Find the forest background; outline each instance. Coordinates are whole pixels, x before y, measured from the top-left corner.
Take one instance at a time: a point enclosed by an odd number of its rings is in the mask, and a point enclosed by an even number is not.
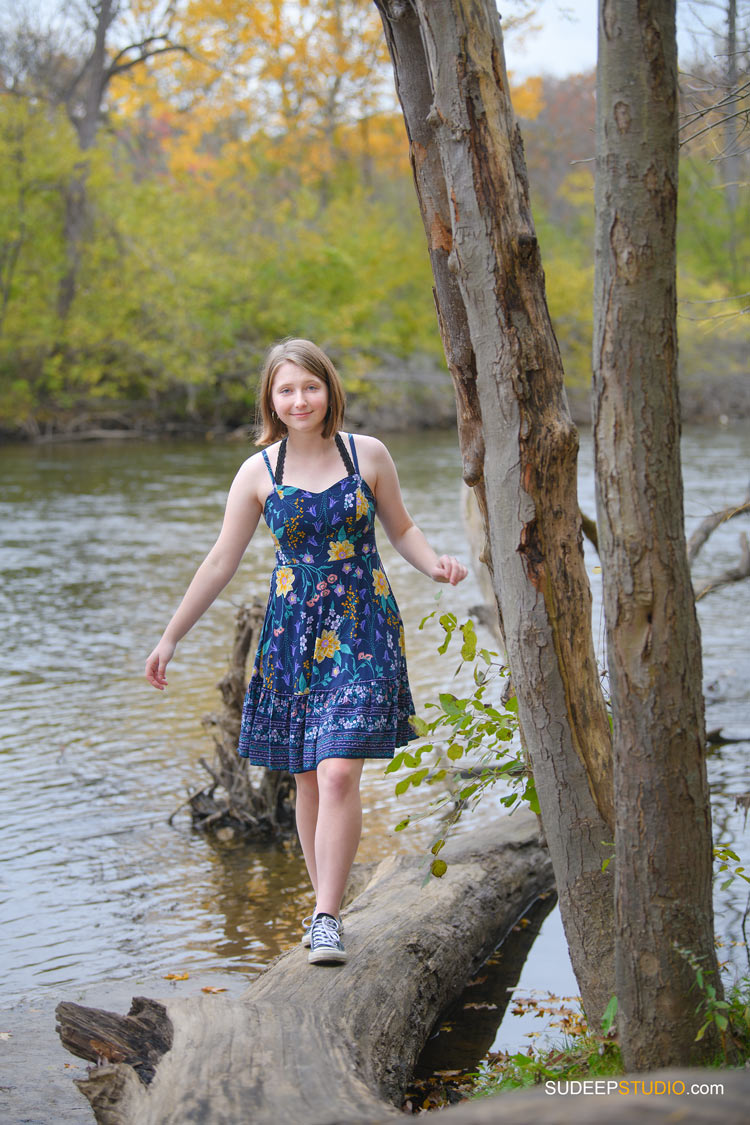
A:
[[[0,433],[28,437],[100,427],[154,431],[229,428],[253,422],[257,372],[267,345],[286,334],[313,337],[340,363],[349,390],[368,401],[388,394],[388,385],[371,372],[445,371],[432,296],[432,278],[409,166],[407,146],[380,20],[372,0],[183,0],[76,0],[63,8],[50,0],[34,8],[18,3],[5,11],[0,57]],[[688,418],[750,415],[746,335],[750,241],[747,144],[735,125],[733,160],[726,162],[726,120],[745,121],[750,64],[744,19],[730,76],[719,4],[710,33],[694,59],[682,60],[683,143],[681,152],[678,263],[682,405]],[[591,72],[568,77],[531,76],[514,83],[513,100],[525,141],[533,209],[547,277],[548,298],[572,398],[588,418],[593,288],[595,75]],[[532,35],[539,4],[507,3],[506,30]]]

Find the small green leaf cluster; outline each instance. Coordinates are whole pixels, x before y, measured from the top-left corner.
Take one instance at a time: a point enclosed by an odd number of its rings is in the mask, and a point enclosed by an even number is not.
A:
[[[453,613],[444,613],[437,618],[444,634],[437,651],[444,656],[454,641],[460,639],[460,661],[454,675],[458,675],[466,663],[472,666],[473,692],[464,697],[448,692],[439,693],[438,701],[426,705],[434,715],[428,720],[415,716],[412,721],[417,734],[430,740],[412,750],[400,750],[386,768],[386,772],[408,770],[396,783],[395,793],[402,796],[410,787],[445,783],[444,790],[423,813],[406,817],[396,827],[397,832],[438,809],[447,809],[449,828],[456,824],[465,810],[473,808],[499,780],[508,783],[511,791],[500,797],[500,803],[510,810],[525,801],[535,812],[539,811],[536,790],[518,738],[517,699],[513,697],[503,704],[490,702],[493,692],[507,676],[507,667],[499,660],[498,653],[481,648],[471,618],[460,624]],[[440,877],[448,867],[443,860],[435,859],[431,865],[431,874]],[[436,857],[445,843],[445,832],[432,842],[431,852]],[[436,609],[421,621],[420,630],[438,613]],[[421,764],[429,755],[429,765]]]
[[[695,975],[693,987],[700,991],[701,997],[695,1010],[701,1017],[703,1022],[695,1037],[696,1042],[701,1041],[709,1028],[714,1027],[719,1034],[724,1054],[728,1054],[727,1035],[731,1034],[730,1021],[732,1002],[719,997],[716,987],[709,979],[713,974],[712,970],[706,970],[702,963],[702,958],[689,949],[675,944],[673,949],[689,964]],[[750,1027],[748,1020],[748,1008],[745,1004],[744,1017],[744,1029],[745,1038]]]
[[[745,873],[745,867],[741,865],[740,857],[728,846],[713,846],[714,860],[719,864],[716,873],[720,874],[726,871],[730,871],[729,875],[721,884],[721,889],[726,890],[737,877],[750,884],[750,878]],[[732,868],[732,864],[737,865]]]

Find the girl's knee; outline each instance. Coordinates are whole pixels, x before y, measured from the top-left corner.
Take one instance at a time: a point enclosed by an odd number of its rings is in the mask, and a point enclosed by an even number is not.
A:
[[[298,795],[303,798],[308,797],[317,797],[318,791],[318,778],[316,769],[307,771],[300,772],[293,775]]]
[[[321,792],[332,797],[342,797],[354,790],[358,790],[363,766],[363,759],[328,758],[319,763],[317,771],[319,788]]]

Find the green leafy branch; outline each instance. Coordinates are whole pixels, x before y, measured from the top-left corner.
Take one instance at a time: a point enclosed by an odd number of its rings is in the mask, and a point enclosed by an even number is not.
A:
[[[729,876],[721,883],[721,889],[726,890],[733,882],[735,878],[739,878],[750,884],[750,878],[745,873],[745,867],[741,865],[740,857],[727,845],[713,847],[714,860],[719,863],[717,875],[730,870]],[[737,865],[732,868],[732,864]]]
[[[448,869],[445,861],[436,857],[445,843],[447,834],[467,809],[473,809],[491,788],[502,780],[510,786],[510,792],[500,797],[500,803],[511,811],[524,801],[537,813],[539,806],[533,780],[518,739],[517,699],[513,696],[503,704],[490,701],[507,675],[507,667],[498,659],[498,653],[480,647],[472,619],[459,624],[454,613],[444,613],[437,619],[445,635],[436,650],[444,656],[454,640],[460,638],[460,661],[453,676],[458,675],[466,663],[471,665],[474,687],[470,695],[461,697],[449,692],[440,693],[437,701],[425,705],[435,714],[428,720],[415,716],[411,722],[420,737],[431,739],[412,751],[406,749],[398,752],[385,771],[408,770],[396,783],[395,792],[400,796],[412,786],[446,784],[442,793],[421,813],[405,817],[396,827],[398,831],[440,809],[448,809],[447,826],[430,846],[434,858],[429,871],[438,878]],[[421,620],[420,629],[438,613],[436,609]],[[422,765],[427,756],[430,764]]]
[[[726,1055],[726,1036],[729,1029],[729,1013],[731,1005],[728,1001],[719,998],[716,987],[708,978],[713,975],[712,970],[706,970],[702,963],[702,959],[692,951],[675,943],[674,949],[692,969],[696,979],[691,987],[696,987],[701,994],[696,1010],[704,1021],[695,1036],[695,1042],[700,1041],[711,1026],[715,1027],[721,1039],[722,1045]]]

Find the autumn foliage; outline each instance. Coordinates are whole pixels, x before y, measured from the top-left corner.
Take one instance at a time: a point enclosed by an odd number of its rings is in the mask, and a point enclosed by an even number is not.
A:
[[[107,424],[238,424],[252,417],[256,371],[268,343],[289,333],[315,337],[340,360],[350,379],[365,387],[368,368],[420,355],[443,362],[431,291],[432,281],[411,180],[406,143],[379,19],[371,0],[193,0],[178,10],[154,0],[134,0],[112,15],[106,30],[105,75],[91,147],[81,150],[81,84],[70,94],[72,76],[88,73],[94,43],[81,22],[48,4],[37,18],[6,16],[0,65],[0,426],[32,433],[95,418]],[[516,85],[513,98],[523,129],[551,308],[571,384],[588,385],[590,366],[593,211],[593,75],[557,80],[532,78]],[[684,171],[682,289],[688,300],[723,299],[733,291],[725,266],[729,223],[712,155],[695,144]],[[702,318],[703,304],[687,305],[681,355],[692,378],[716,372],[714,322]],[[726,345],[720,365],[730,371],[742,361],[738,331],[731,317],[721,324]],[[85,220],[73,246],[69,210],[72,187],[85,191]],[[60,285],[75,267],[75,297],[61,313]],[[734,250],[739,269],[748,255],[747,214]]]

